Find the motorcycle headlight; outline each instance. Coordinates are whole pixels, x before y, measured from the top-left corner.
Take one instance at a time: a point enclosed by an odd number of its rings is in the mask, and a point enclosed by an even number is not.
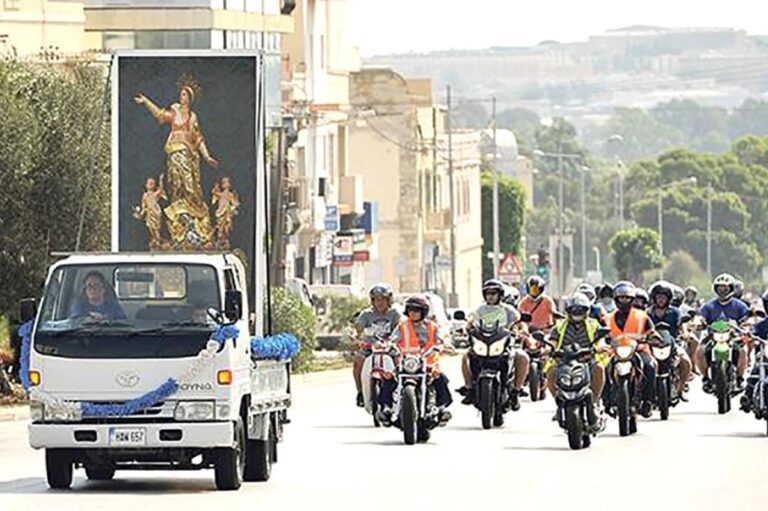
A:
[[[495,341],[490,347],[488,351],[489,351],[489,356],[493,357],[501,355],[503,352],[506,344],[506,340]]]
[[[215,409],[215,403],[212,401],[179,401],[176,406],[174,412],[174,420],[179,421],[209,421],[214,419]]]
[[[659,360],[665,360],[669,358],[671,354],[671,346],[661,348],[655,347],[654,346],[653,351],[654,357]]]
[[[411,374],[416,373],[421,369],[421,359],[414,357],[408,357],[404,359],[402,366],[404,371]]]
[[[730,337],[731,337],[729,332],[717,332],[713,333],[713,338],[715,342],[722,343],[726,343],[730,341]]]
[[[559,375],[558,380],[559,385],[565,387],[571,387],[573,380],[570,374],[566,373],[562,373],[564,374]]]
[[[573,376],[571,380],[571,384],[572,386],[576,386],[580,385],[584,382],[584,378],[582,375],[578,374],[574,376]]]
[[[483,342],[478,340],[474,340],[472,349],[477,355],[482,356],[488,356],[488,345]]]
[[[618,346],[615,351],[618,358],[624,360],[628,359],[632,356],[634,349],[632,346]]]

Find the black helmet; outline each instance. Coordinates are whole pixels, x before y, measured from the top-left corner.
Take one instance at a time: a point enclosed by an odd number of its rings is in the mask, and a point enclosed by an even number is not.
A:
[[[483,294],[489,291],[494,290],[498,292],[501,297],[504,293],[506,287],[504,283],[497,279],[490,279],[483,282],[482,290]]]
[[[768,315],[768,290],[767,290],[762,294],[761,298],[764,310]]]
[[[744,291],[744,282],[739,279],[736,279],[734,285],[734,297],[739,298],[737,299],[742,299]]]
[[[421,312],[422,316],[422,319],[426,319],[429,315],[430,307],[429,301],[423,296],[419,295],[415,295],[407,299],[405,303],[405,313],[408,314],[408,312],[412,310]]]
[[[591,303],[587,296],[580,292],[576,292],[565,299],[565,312],[568,314],[569,318],[575,321],[582,321],[586,316],[589,311]]]
[[[672,284],[671,287],[673,295],[671,302],[671,305],[675,307],[680,307],[684,300],[684,292],[682,288],[678,285]]]
[[[613,298],[614,294],[614,290],[611,284],[606,282],[600,286],[600,290],[598,294],[598,299],[603,298]]]
[[[391,300],[393,296],[393,292],[392,287],[385,283],[378,283],[371,287],[369,294],[369,298],[372,300],[377,297],[383,297],[387,298]]]
[[[650,289],[650,297],[651,301],[655,304],[656,297],[660,295],[666,295],[668,300],[667,304],[671,303],[673,296],[673,292],[671,287],[668,282],[664,281],[658,281],[652,285]]]
[[[544,292],[546,285],[544,279],[537,275],[533,275],[527,280],[526,287],[526,292],[533,298],[537,298]]]

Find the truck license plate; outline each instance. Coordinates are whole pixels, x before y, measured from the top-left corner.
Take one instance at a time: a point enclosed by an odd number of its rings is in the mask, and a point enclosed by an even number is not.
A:
[[[110,446],[144,446],[146,443],[146,432],[145,428],[110,428]]]

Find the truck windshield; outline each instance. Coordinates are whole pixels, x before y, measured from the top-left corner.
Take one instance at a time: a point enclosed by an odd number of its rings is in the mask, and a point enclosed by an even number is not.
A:
[[[73,265],[60,267],[52,274],[46,289],[34,342],[35,350],[44,355],[77,358],[165,358],[194,356],[205,346],[215,325],[206,312],[210,308],[219,309],[221,302],[216,268],[205,265],[175,264],[114,264],[110,265]]]

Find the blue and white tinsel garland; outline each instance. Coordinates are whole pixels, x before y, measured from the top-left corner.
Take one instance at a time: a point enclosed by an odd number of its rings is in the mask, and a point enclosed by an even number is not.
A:
[[[32,387],[29,378],[31,343],[33,324],[31,320],[18,328],[22,341],[20,363],[20,375],[23,387],[29,392],[31,400],[42,402],[49,411],[56,411],[67,416],[98,418],[128,416],[151,407],[176,393],[181,385],[192,382],[206,366],[212,363],[220,347],[229,339],[236,339],[239,335],[239,329],[233,325],[223,325],[216,328],[206,346],[190,363],[186,370],[176,378],[169,378],[158,387],[132,400],[118,404],[110,404],[91,402],[75,402],[62,400],[49,395],[37,387]],[[251,338],[252,357],[262,359],[288,360],[299,352],[300,344],[295,336],[288,334],[280,334],[273,336]]]

